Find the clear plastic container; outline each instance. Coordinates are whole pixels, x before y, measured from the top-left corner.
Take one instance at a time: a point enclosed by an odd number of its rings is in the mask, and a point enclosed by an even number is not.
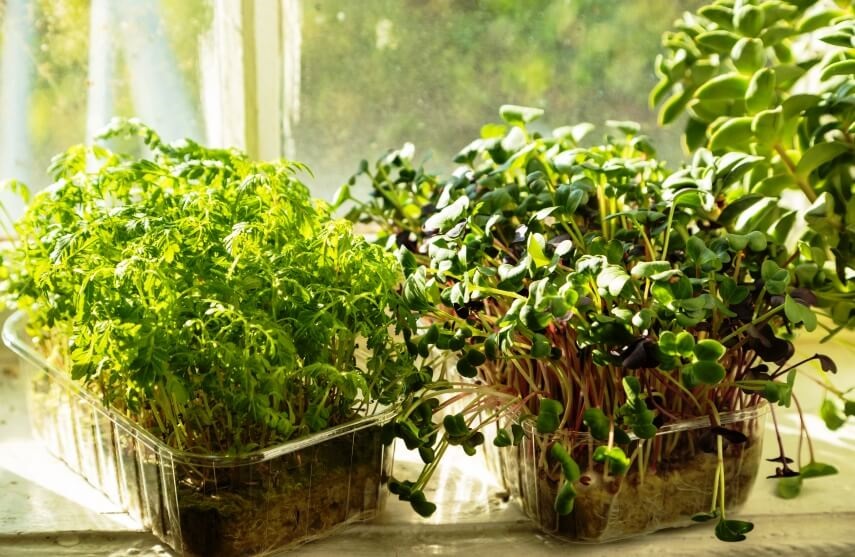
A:
[[[716,435],[712,430],[708,416],[663,426],[654,438],[649,440],[634,439],[625,451],[632,459],[632,465],[624,476],[616,476],[604,473],[603,464],[593,461],[593,453],[602,443],[581,432],[564,432],[545,435],[537,433],[532,422],[524,423],[525,436],[519,446],[489,450],[488,460],[498,461],[503,481],[528,516],[545,532],[568,541],[593,543],[606,542],[653,532],[662,529],[692,525],[691,516],[710,509],[717,466]],[[734,512],[745,502],[756,478],[761,460],[765,415],[769,407],[763,404],[753,408],[719,415],[722,427],[741,432],[748,440],[739,444],[724,442],[724,463],[727,511]],[[582,478],[575,486],[577,493],[572,513],[561,516],[554,510],[554,502],[563,478],[559,464],[549,452],[553,443],[561,443],[581,468]]]
[[[33,431],[53,453],[171,547],[187,555],[240,556],[265,554],[327,535],[343,525],[372,518],[382,509],[393,460],[392,445],[385,447],[381,440],[381,427],[395,416],[393,411],[385,411],[307,437],[237,457],[190,454],[174,450],[100,402],[49,362],[36,350],[26,332],[26,316],[19,312],[10,317],[3,328],[3,341],[21,357],[22,370],[31,374],[30,413]]]

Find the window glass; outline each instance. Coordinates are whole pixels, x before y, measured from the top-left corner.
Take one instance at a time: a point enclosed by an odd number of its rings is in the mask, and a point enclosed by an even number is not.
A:
[[[299,119],[295,129],[296,156],[312,166],[324,191],[343,182],[363,157],[374,158],[386,150],[411,140],[423,156],[431,155],[430,166],[439,170],[448,166],[454,154],[478,134],[481,124],[498,120],[498,107],[506,102],[545,108],[544,128],[590,120],[600,128],[607,118],[638,120],[657,141],[661,155],[674,160],[680,155],[677,126],[664,130],[656,127],[655,114],[647,108],[647,94],[656,81],[652,64],[660,47],[660,35],[684,11],[701,5],[696,1],[626,0],[429,0],[366,0],[356,3],[345,0],[319,0],[303,3]]]
[[[316,174],[311,182],[316,194],[327,197],[355,171],[362,158],[372,159],[410,140],[435,171],[447,170],[456,151],[478,134],[481,124],[497,119],[498,106],[507,102],[545,108],[544,128],[587,120],[601,126],[606,118],[637,119],[657,141],[662,155],[673,160],[679,155],[678,129],[659,129],[645,99],[655,79],[652,68],[661,33],[684,10],[698,6],[699,0],[359,0],[257,0],[249,3],[230,0],[4,0],[0,10],[0,178],[16,177],[38,188],[49,182],[45,171],[51,156],[72,144],[89,140],[113,115],[141,117],[169,140],[189,135],[216,145],[237,145],[260,157],[288,156],[308,163]]]

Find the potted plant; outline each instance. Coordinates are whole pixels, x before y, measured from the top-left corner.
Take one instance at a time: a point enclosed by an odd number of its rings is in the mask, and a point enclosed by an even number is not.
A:
[[[650,94],[651,108],[660,104],[659,121],[666,126],[686,114],[683,143],[691,153],[724,155],[729,152],[749,153],[747,176],[723,193],[730,203],[717,222],[734,230],[768,232],[791,251],[800,248],[802,265],[797,271],[805,283],[818,274],[816,293],[818,304],[832,319],[829,336],[854,324],[852,277],[855,240],[852,229],[853,183],[852,168],[855,157],[853,137],[855,78],[855,9],[850,1],[763,1],[714,1],[692,13],[686,13],[663,38],[664,54],[657,58],[655,68],[660,80]]]
[[[381,434],[415,369],[404,345],[394,335],[401,270],[392,256],[351,233],[350,223],[333,219],[327,204],[313,199],[295,174],[304,167],[291,161],[253,162],[238,150],[209,149],[189,140],[166,144],[150,129],[134,121],[116,121],[103,136],[103,140],[142,137],[150,155],[121,155],[101,146],[74,147],[54,159],[51,167],[56,183],[34,196],[15,228],[18,240],[3,253],[4,293],[22,310],[4,329],[4,338],[36,372],[33,384],[35,428],[67,463],[125,506],[171,546],[188,554],[241,555],[264,553],[317,537],[344,523],[372,516],[378,511],[392,455]]]
[[[482,135],[456,157],[461,166],[446,181],[413,169],[411,159],[393,151],[370,175],[378,196],[351,215],[364,220],[403,207],[426,205],[422,233],[403,220],[391,220],[380,238],[398,238],[398,254],[407,275],[403,293],[415,333],[406,339],[412,353],[427,356],[433,349],[455,357],[458,377],[444,372],[427,377],[396,418],[396,434],[421,454],[426,466],[417,480],[392,480],[390,489],[424,516],[435,510],[422,491],[448,446],[459,446],[472,455],[493,429],[506,479],[528,513],[547,531],[573,540],[602,541],[713,518],[720,540],[740,541],[753,525],[728,515],[745,500],[759,465],[764,415],[799,402],[792,389],[799,374],[813,360],[823,374],[836,371],[833,361],[821,354],[794,363],[792,331],[816,328],[816,277],[807,285],[797,271],[804,257],[765,232],[736,233],[717,223],[732,201],[725,196],[753,165],[750,154],[698,155],[687,172],[671,173],[656,159],[649,141],[632,122],[611,122],[614,131],[601,146],[581,146],[589,125],[563,127],[543,135],[530,125],[543,111],[506,105],[501,112],[505,123],[482,127]],[[813,477],[836,472],[811,456],[796,471],[782,447],[773,477]],[[838,390],[828,390],[852,415],[855,405]],[[439,410],[463,401],[463,410],[434,420]],[[420,182],[439,184],[433,195],[421,195]]]

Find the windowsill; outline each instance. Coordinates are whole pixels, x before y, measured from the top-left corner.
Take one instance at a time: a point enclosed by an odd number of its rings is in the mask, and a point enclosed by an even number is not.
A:
[[[132,520],[43,449],[29,434],[22,382],[13,356],[4,349],[0,354],[0,492],[0,554],[5,556],[70,555],[173,555],[153,535],[139,530]],[[710,525],[677,529],[605,545],[586,545],[585,555],[685,555],[689,550],[696,554],[730,554],[734,549],[756,553],[775,547],[775,555],[802,554],[831,555],[855,554],[855,539],[852,534],[855,515],[855,426],[851,423],[834,433],[828,432],[817,416],[808,416],[818,459],[838,467],[840,475],[808,480],[799,499],[783,500],[773,496],[774,482],[761,479],[773,470],[774,464],[764,463],[752,494],[739,517],[755,522],[755,530],[738,547],[715,541]],[[538,555],[567,554],[567,544],[540,534],[513,504],[500,501],[500,489],[484,482],[487,475],[481,460],[460,454],[453,462],[446,462],[433,485],[443,487],[432,495],[440,508],[430,520],[420,519],[406,504],[389,497],[386,510],[373,522],[352,527],[340,534],[301,547],[300,555],[366,555],[449,554]],[[837,386],[847,387],[847,365],[855,356],[855,348],[841,344],[801,346],[800,353],[810,354],[819,350],[834,357],[841,369]],[[413,477],[417,472],[417,457],[401,449],[396,454],[396,476]],[[792,412],[778,415],[789,451],[795,453],[797,422]],[[822,397],[817,387],[812,393],[806,380],[798,385],[806,412],[814,412]],[[768,418],[764,449],[765,457],[777,456],[776,441]]]

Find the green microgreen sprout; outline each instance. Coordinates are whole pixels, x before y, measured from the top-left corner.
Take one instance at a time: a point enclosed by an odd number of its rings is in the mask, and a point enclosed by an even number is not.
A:
[[[333,218],[329,205],[313,199],[296,175],[307,168],[290,161],[255,162],[236,149],[209,149],[190,140],[166,143],[152,130],[136,121],[115,120],[100,139],[141,137],[149,154],[138,158],[111,151],[100,144],[74,147],[54,158],[50,170],[56,182],[32,197],[25,215],[15,225],[17,241],[3,253],[4,294],[29,314],[31,330],[46,351],[56,350],[74,379],[82,382],[108,405],[124,413],[175,449],[204,454],[243,454],[328,428],[397,402],[418,374],[403,342],[394,336],[401,270],[393,256],[352,233],[350,223]]]
[[[543,445],[541,465],[558,467],[554,509],[559,513],[579,512],[578,495],[578,462],[610,479],[637,473],[640,482],[678,452],[677,443],[655,440],[662,426],[705,415],[710,419],[713,444],[699,438],[690,441],[718,454],[709,518],[720,518],[715,534],[727,541],[741,540],[752,526],[725,516],[725,446],[744,447],[754,443],[738,424],[720,426],[721,413],[754,408],[762,402],[790,406],[794,378],[812,359],[821,362],[823,376],[834,366],[825,355],[792,364],[791,330],[813,328],[831,309],[817,304],[813,290],[824,287],[815,274],[808,283],[798,271],[810,256],[765,231],[736,229],[728,192],[744,179],[757,158],[749,154],[699,155],[688,168],[673,173],[657,160],[649,140],[630,122],[613,122],[604,142],[587,147],[583,139],[591,125],[564,126],[548,134],[530,125],[542,112],[504,107],[505,123],[490,125],[454,159],[461,166],[444,180],[416,166],[412,147],[388,153],[373,170],[364,163],[358,176],[367,177],[378,191],[371,201],[358,205],[350,217],[379,225],[378,241],[395,251],[405,270],[403,319],[411,323],[407,344],[416,356],[446,355],[454,370],[436,366],[434,376],[404,404],[420,410],[404,412],[394,426],[410,448],[432,448],[421,475],[414,481],[393,480],[394,491],[423,515],[435,509],[423,503],[424,488],[449,445],[458,444],[472,454],[488,427],[497,430],[493,446],[517,446],[526,435]],[[438,422],[431,417],[449,405],[448,399],[464,408]],[[594,445],[563,444],[563,440],[588,433]],[[419,219],[405,219],[397,212],[401,206],[421,211]],[[846,404],[845,393],[828,386],[829,397]],[[845,418],[839,409],[828,414]]]

